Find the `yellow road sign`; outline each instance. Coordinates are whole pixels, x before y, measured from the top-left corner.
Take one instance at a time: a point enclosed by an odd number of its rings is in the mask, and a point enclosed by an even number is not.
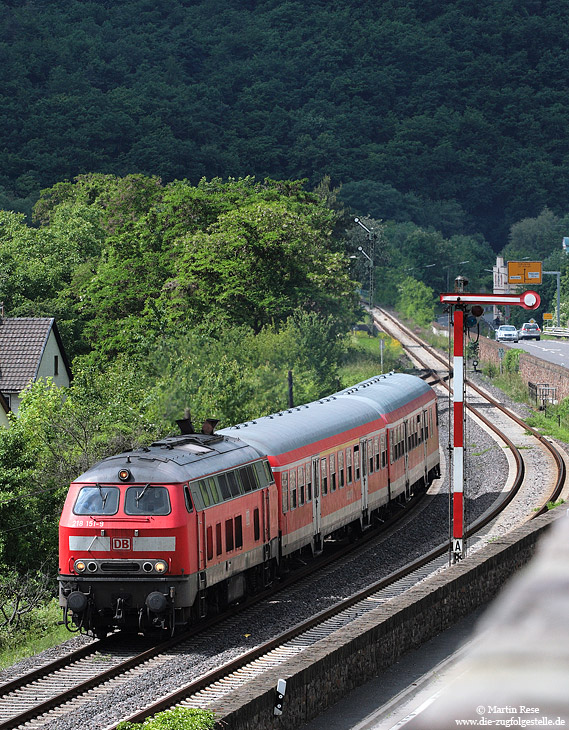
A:
[[[551,313],[543,313],[543,320],[553,320],[553,314]]]
[[[542,262],[516,261],[510,261],[508,264],[508,283],[513,284],[542,284]]]

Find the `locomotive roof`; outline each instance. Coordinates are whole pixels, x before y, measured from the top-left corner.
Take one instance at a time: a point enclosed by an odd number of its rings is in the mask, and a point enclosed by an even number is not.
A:
[[[109,457],[95,465],[74,481],[81,482],[113,484],[119,482],[118,474],[121,469],[128,469],[133,477],[125,483],[142,483],[181,482],[198,479],[208,474],[227,469],[231,469],[261,458],[262,454],[254,447],[234,437],[229,438],[218,435],[190,434],[192,435],[171,436],[155,442],[151,446]]]
[[[217,433],[229,436],[234,435],[258,449],[261,453],[275,455],[284,454],[303,447],[308,444],[328,438],[361,426],[372,421],[387,417],[410,402],[432,391],[426,383],[416,376],[400,373],[390,373],[367,380],[338,392],[331,396],[309,404],[218,431]]]

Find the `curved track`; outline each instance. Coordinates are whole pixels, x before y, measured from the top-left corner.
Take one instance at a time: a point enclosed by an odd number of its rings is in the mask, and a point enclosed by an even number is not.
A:
[[[498,435],[505,440],[517,464],[518,474],[514,480],[517,485],[516,493],[526,482],[528,491],[534,491],[534,486],[546,478],[543,469],[527,468],[520,453],[520,449],[529,450],[538,442],[540,448],[552,462],[554,466],[548,470],[552,475],[550,487],[544,490],[546,495],[532,505],[528,518],[532,518],[547,511],[547,503],[556,500],[562,494],[566,481],[566,460],[555,445],[526,423],[516,414],[472,382],[466,379],[468,409],[473,413]],[[385,310],[377,308],[374,312],[374,322],[388,334],[400,341],[411,360],[427,371],[432,370],[440,376],[440,371],[451,376],[453,371],[449,366],[448,361],[407,327],[403,325]],[[501,413],[505,418],[499,418],[494,414],[491,422],[481,414],[480,409],[475,407],[477,403],[490,403],[495,411]],[[513,445],[511,436],[513,436],[518,447]],[[513,492],[509,499],[513,499]],[[520,474],[522,468],[524,473]]]
[[[60,660],[55,676],[47,666],[42,669],[44,680],[35,678],[31,693],[38,696],[37,687],[44,681],[48,686],[63,685],[62,671],[73,677],[73,689],[64,695],[52,696],[42,702],[26,699],[25,678],[20,678],[0,687],[1,708],[8,708],[12,699],[19,702],[18,710],[10,710],[7,716],[0,713],[0,729],[20,727],[25,722],[27,728],[43,727],[70,713],[81,713],[96,694],[104,694],[119,686],[124,686],[142,673],[166,666],[172,661],[173,656],[215,643],[216,627],[220,620],[232,621],[226,618],[216,618],[210,625],[202,625],[186,635],[141,653],[139,649],[125,647],[126,656],[120,657],[120,651],[109,648],[117,641],[115,636],[105,642],[95,642],[79,651],[79,655]],[[156,701],[151,702],[127,719],[139,721],[163,709],[178,704],[197,706],[215,705],[224,694],[257,674],[277,667],[280,662],[301,651],[322,636],[341,629],[365,611],[401,592],[449,562],[449,544],[445,543],[399,571],[265,643],[259,645],[229,663],[180,684],[179,688]],[[485,525],[491,523],[517,495],[527,480],[533,466],[526,465],[521,453],[526,447],[517,448],[524,433],[532,433],[527,438],[537,439],[549,453],[556,452],[552,445],[514,416],[517,432],[502,437],[514,471],[496,505],[470,526],[466,537],[471,537]],[[377,311],[375,315],[379,325],[399,339],[419,368],[441,383],[449,376],[446,361],[383,311]],[[476,417],[495,432],[505,429],[504,423],[497,427],[492,423],[500,411],[511,425],[513,415],[494,401],[490,418],[480,412],[489,408],[485,393],[473,387],[472,391],[478,399]],[[562,488],[564,478],[563,461],[558,454],[556,489]],[[310,590],[311,578],[298,575],[295,580],[300,580],[300,590]],[[262,606],[240,607],[241,612],[263,611]],[[78,675],[85,671],[88,675],[79,680]],[[553,498],[553,489],[547,500]]]

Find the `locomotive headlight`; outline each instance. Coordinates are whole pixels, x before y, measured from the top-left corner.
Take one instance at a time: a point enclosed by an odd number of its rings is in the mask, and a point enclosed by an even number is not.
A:
[[[165,573],[167,570],[167,564],[165,561],[159,560],[160,561],[156,561],[155,566],[154,565],[156,572],[161,573]]]
[[[81,560],[77,560],[74,565],[75,571],[80,573],[85,571],[86,569],[86,564],[85,562]]]

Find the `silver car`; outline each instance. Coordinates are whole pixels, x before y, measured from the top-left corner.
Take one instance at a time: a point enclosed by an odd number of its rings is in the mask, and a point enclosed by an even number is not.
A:
[[[518,330],[512,325],[501,325],[496,331],[495,339],[498,341],[507,341],[518,342],[519,337],[518,334]]]

